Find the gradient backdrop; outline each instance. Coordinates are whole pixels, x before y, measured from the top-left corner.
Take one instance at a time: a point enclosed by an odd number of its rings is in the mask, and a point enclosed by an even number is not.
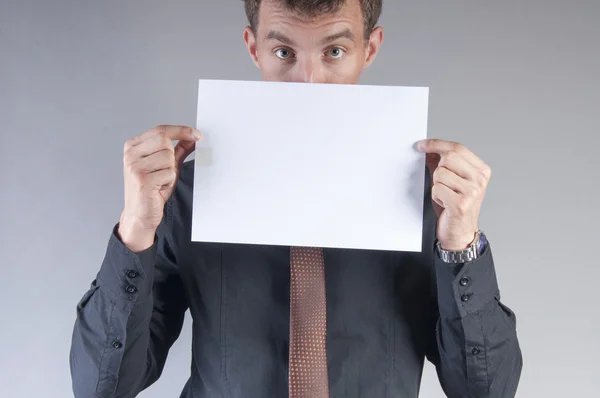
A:
[[[122,208],[122,147],[125,140],[161,123],[195,125],[198,78],[261,79],[240,39],[245,20],[240,0],[126,0],[0,0],[0,311],[0,397],[71,397],[68,354],[76,304],[98,271],[110,232]],[[462,142],[490,164],[494,170],[480,222],[492,242],[503,301],[516,311],[525,364],[518,397],[599,397],[600,320],[595,290],[600,277],[598,222],[600,197],[598,161],[600,98],[600,0],[462,0],[386,0],[381,22],[387,33],[382,52],[361,83],[431,86],[430,135]],[[190,319],[172,350],[163,377],[141,397],[177,397],[190,370]],[[426,366],[421,397],[443,397],[432,366]]]

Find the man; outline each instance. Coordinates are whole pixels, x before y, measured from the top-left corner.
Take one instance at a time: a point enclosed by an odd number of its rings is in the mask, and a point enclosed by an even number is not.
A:
[[[124,150],[125,205],[119,221],[111,235],[106,255],[96,279],[78,305],[70,359],[75,397],[134,397],[160,377],[169,349],[179,335],[186,310],[190,310],[193,320],[192,373],[180,397],[346,397],[417,397],[425,357],[435,365],[442,388],[449,397],[514,397],[523,363],[516,334],[514,313],[501,303],[490,245],[478,228],[478,218],[491,169],[463,145],[432,139],[418,144],[419,150],[427,153],[426,194],[422,253],[306,248],[190,242],[193,162],[184,162],[201,133],[188,127],[160,126],[127,141]],[[376,25],[382,7],[381,0],[245,0],[249,24],[243,35],[250,54],[265,80],[322,83],[357,83],[362,70],[374,61],[383,39],[383,30]]]

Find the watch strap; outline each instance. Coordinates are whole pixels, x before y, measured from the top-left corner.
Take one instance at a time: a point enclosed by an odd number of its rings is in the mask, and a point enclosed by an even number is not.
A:
[[[464,263],[472,261],[479,257],[483,253],[487,240],[483,231],[478,231],[475,235],[474,239],[466,249],[457,251],[446,250],[442,248],[438,240],[436,240],[436,250],[440,258],[443,262],[455,264],[458,263]]]

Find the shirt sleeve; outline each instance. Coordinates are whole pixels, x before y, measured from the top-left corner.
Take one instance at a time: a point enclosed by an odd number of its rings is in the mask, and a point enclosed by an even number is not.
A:
[[[76,319],[73,332],[70,354],[70,365],[74,397],[133,397],[153,383],[159,378],[165,363],[168,351],[181,332],[185,313],[188,307],[176,266],[176,256],[170,241],[169,201],[166,203],[164,220],[158,228],[153,246],[141,253],[133,253],[121,242],[117,234],[118,223],[114,228],[110,236],[105,256],[97,276],[76,307]]]
[[[444,262],[434,252],[437,290],[437,304],[439,315],[428,353],[428,359],[435,365],[442,388],[448,397],[453,398],[475,397],[498,398],[507,398],[515,396],[522,368],[522,356],[516,332],[516,318],[514,312],[501,302],[493,260],[491,246],[488,242],[481,256],[473,261],[462,264],[449,264]]]

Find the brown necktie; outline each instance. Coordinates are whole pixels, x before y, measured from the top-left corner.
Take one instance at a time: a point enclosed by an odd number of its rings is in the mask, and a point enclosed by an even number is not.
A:
[[[290,252],[291,262],[290,309],[290,341],[289,364],[289,398],[328,398],[329,396],[326,350],[326,307],[323,249],[317,248],[291,247]]]

